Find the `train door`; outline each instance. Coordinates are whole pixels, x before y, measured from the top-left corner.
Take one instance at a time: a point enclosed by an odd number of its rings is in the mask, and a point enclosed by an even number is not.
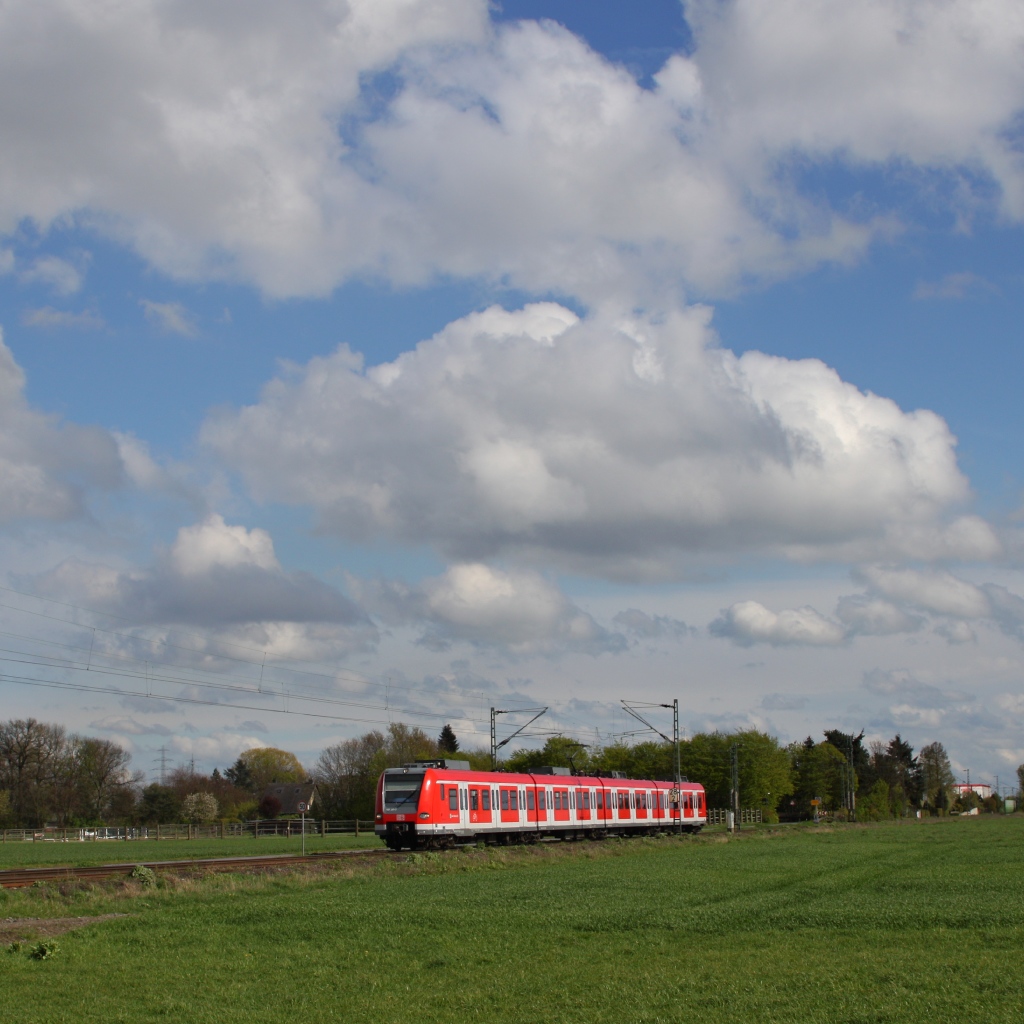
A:
[[[575,791],[576,817],[578,821],[589,821],[591,817],[590,800],[590,789],[578,788]]]
[[[545,823],[548,819],[548,812],[547,789],[543,786],[536,786],[536,821],[539,823]]]
[[[482,807],[482,794],[488,791],[478,786],[471,786],[468,788],[469,808],[469,821],[471,826],[476,826],[483,823],[489,819],[489,813],[485,819]],[[490,800],[487,801],[489,807]]]

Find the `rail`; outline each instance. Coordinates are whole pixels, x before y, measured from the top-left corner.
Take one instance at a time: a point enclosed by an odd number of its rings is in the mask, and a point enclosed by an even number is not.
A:
[[[365,819],[333,820],[307,818],[304,823],[301,819],[269,819],[248,821],[199,824],[175,823],[161,825],[64,827],[49,826],[32,829],[4,829],[0,835],[1,842],[75,842],[220,839],[250,837],[257,838],[302,836],[304,827],[306,837],[331,835],[372,833],[374,823]]]

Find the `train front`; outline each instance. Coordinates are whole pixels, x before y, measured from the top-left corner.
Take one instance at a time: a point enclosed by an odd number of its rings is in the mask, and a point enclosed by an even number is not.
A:
[[[397,850],[403,847],[415,848],[416,842],[416,822],[426,768],[419,766],[405,766],[407,767],[386,769],[378,781],[375,808],[375,833],[390,849]]]

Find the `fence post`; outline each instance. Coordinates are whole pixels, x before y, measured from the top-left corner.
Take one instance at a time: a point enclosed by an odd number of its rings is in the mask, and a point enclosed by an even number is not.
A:
[[[358,837],[359,835],[359,818],[355,819],[355,836]]]

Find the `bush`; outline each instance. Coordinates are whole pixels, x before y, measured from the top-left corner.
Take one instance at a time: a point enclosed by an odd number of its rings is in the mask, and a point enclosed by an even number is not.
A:
[[[187,795],[182,804],[182,812],[186,821],[193,824],[212,821],[218,816],[218,804],[216,799],[212,794],[204,792],[198,792]]]
[[[49,959],[59,952],[59,946],[54,940],[38,942],[30,951],[29,955],[32,959],[39,960]]]
[[[259,804],[258,811],[261,818],[273,819],[277,818],[280,813],[282,808],[282,804],[279,798],[272,794],[268,794],[263,797]]]
[[[156,884],[156,876],[154,871],[149,867],[140,864],[135,866],[130,873],[129,877],[134,880],[138,881],[145,886],[152,886]]]

